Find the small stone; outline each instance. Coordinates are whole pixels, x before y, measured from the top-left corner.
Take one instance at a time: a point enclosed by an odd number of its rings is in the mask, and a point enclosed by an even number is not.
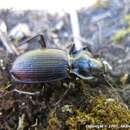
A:
[[[1,113],[0,111],[0,116],[3,115],[2,111]]]
[[[9,37],[17,41],[18,40],[23,39],[21,38],[26,37],[31,36],[31,32],[29,26],[28,25],[24,23],[21,23],[17,25],[9,32]]]

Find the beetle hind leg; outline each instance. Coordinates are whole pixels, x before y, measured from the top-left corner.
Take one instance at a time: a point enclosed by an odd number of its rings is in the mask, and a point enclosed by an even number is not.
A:
[[[25,40],[21,43],[19,44],[23,44],[29,42],[30,42],[38,37],[40,37],[40,44],[42,48],[46,48],[47,47],[44,36],[42,33],[40,33],[30,38]]]
[[[46,48],[47,47],[44,36],[43,34],[39,34],[40,38],[40,44],[42,48]]]

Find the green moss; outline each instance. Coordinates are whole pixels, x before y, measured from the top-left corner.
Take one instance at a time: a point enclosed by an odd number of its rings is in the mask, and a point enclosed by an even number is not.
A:
[[[54,111],[50,112],[49,117],[47,130],[60,130],[60,126],[61,128],[60,123],[56,115],[56,113],[57,112]]]
[[[128,27],[126,29],[122,29],[116,32],[114,36],[112,37],[112,41],[115,43],[119,43],[123,41],[128,35],[130,32],[130,15],[129,14],[124,17],[124,21],[128,24]]]
[[[69,128],[69,130],[87,130],[86,126],[89,125],[106,125],[106,128],[102,128],[102,130],[107,130],[108,126],[110,125],[114,125],[118,126],[123,125],[130,124],[130,111],[124,106],[116,101],[112,100],[108,100],[104,97],[99,97],[95,99],[91,102],[90,110],[85,112],[80,110],[75,110],[75,116],[74,114],[71,118],[70,116],[66,122],[66,126],[67,124]],[[117,128],[111,128],[111,130],[115,130]],[[93,128],[93,130],[96,130],[96,128]]]
[[[109,7],[109,0],[102,1],[98,0],[97,1],[95,4],[95,8],[98,8],[96,9],[100,8],[104,8],[104,9]]]
[[[125,16],[124,19],[125,22],[129,24],[127,25],[130,25],[130,14],[129,14]]]
[[[119,43],[123,41],[125,37],[126,38],[130,32],[130,28],[127,29],[124,29],[120,30],[116,33],[115,34],[112,38],[112,41],[115,43]]]

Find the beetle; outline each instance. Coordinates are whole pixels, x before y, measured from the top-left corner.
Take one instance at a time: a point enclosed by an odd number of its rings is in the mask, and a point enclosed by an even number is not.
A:
[[[46,48],[46,43],[44,39],[44,36],[40,34],[39,36],[40,36],[42,40],[41,44],[42,48],[40,49],[33,50],[26,52],[18,57],[14,62],[10,71],[12,78],[16,81],[24,83],[41,83],[54,81],[61,80],[67,78],[71,74],[75,75],[75,76],[85,80],[89,80],[105,72],[110,72],[111,68],[110,64],[106,61],[98,58],[96,58],[89,52],[87,48],[84,48],[78,51],[74,50],[74,44],[72,48],[69,52],[59,49],[50,48]]]

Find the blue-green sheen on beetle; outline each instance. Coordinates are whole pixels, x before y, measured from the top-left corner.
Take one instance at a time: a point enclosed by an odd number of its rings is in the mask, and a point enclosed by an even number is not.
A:
[[[27,83],[35,83],[46,82],[64,79],[68,77],[68,73],[72,73],[76,76],[83,79],[88,80],[93,79],[95,75],[97,75],[101,73],[107,72],[111,70],[111,66],[105,61],[100,60],[102,59],[95,59],[90,53],[85,50],[80,51],[73,55],[66,52],[62,50],[56,49],[36,49],[38,50],[34,50],[27,52],[24,54],[18,57],[13,64],[11,71],[10,71],[12,76],[16,82],[17,81]]]

